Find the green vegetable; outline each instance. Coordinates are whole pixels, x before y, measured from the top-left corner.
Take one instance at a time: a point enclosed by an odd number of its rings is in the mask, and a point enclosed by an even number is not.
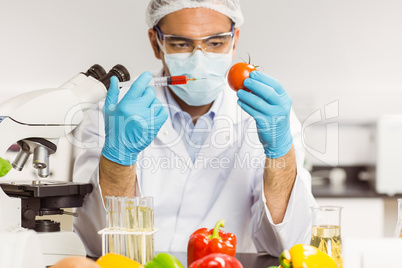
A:
[[[12,167],[10,163],[6,160],[5,160],[0,157],[0,177],[2,177],[6,175],[11,169]]]
[[[153,259],[143,266],[146,268],[183,268],[182,264],[181,264],[177,258],[172,255],[165,253],[158,253]]]

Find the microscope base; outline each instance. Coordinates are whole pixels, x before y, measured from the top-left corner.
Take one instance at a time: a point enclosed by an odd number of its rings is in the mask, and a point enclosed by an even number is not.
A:
[[[61,231],[55,232],[37,233],[41,244],[43,255],[44,264],[47,266],[53,265],[63,258],[70,256],[86,256],[86,251],[84,246],[76,233],[69,231]]]

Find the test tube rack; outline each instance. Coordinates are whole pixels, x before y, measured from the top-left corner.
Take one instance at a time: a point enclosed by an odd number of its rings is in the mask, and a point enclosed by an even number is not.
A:
[[[134,260],[144,265],[154,257],[154,235],[158,230],[154,228],[153,211],[153,197],[125,197],[105,196],[106,220],[106,227],[98,232],[102,237],[102,255],[109,253],[114,253],[122,255]]]
[[[121,235],[121,237],[125,237],[122,239],[126,241],[132,236],[135,236],[140,239],[141,239],[142,244],[146,244],[146,238],[153,235],[154,234],[159,230],[155,228],[151,231],[147,231],[143,232],[126,230],[119,230],[108,228],[104,228],[98,232],[102,237],[102,256],[110,252],[109,245],[109,239],[110,237],[114,237],[117,235]],[[142,247],[141,254],[140,252],[141,255],[139,259],[140,261],[143,266],[146,262],[148,252],[146,251],[147,247]],[[123,254],[121,255],[126,255],[127,258],[129,254]]]

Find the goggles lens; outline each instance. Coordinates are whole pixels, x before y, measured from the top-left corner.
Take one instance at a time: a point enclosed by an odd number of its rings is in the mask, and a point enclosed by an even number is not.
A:
[[[162,33],[160,29],[156,27],[156,31],[157,31],[161,40],[161,43],[164,49],[168,54],[179,53],[191,53],[200,46],[205,52],[218,53],[228,53],[230,50],[233,43],[233,31],[206,37],[198,38],[193,38],[171,35],[166,35]]]

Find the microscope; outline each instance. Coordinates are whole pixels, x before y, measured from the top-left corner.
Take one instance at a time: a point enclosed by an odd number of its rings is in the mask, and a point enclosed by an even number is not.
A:
[[[110,78],[115,75],[120,82],[129,81],[131,76],[125,67],[121,65],[114,66],[108,73],[99,65],[95,64],[86,71],[78,74],[58,88],[35,90],[12,98],[0,104],[0,156],[5,153],[11,145],[18,144],[19,151],[11,166],[20,172],[32,154],[32,166],[37,170],[38,178],[29,178],[25,181],[13,181],[7,182],[0,179],[0,231],[12,232],[24,228],[35,230],[40,237],[43,252],[46,265],[51,265],[67,255],[86,255],[85,249],[76,233],[60,231],[60,223],[52,220],[37,220],[36,216],[66,214],[76,216],[78,214],[64,211],[65,208],[76,208],[82,206],[86,195],[92,191],[92,184],[84,183],[53,181],[45,179],[49,176],[49,159],[51,155],[56,153],[59,139],[71,133],[82,121],[84,112],[105,97],[110,84]]]

